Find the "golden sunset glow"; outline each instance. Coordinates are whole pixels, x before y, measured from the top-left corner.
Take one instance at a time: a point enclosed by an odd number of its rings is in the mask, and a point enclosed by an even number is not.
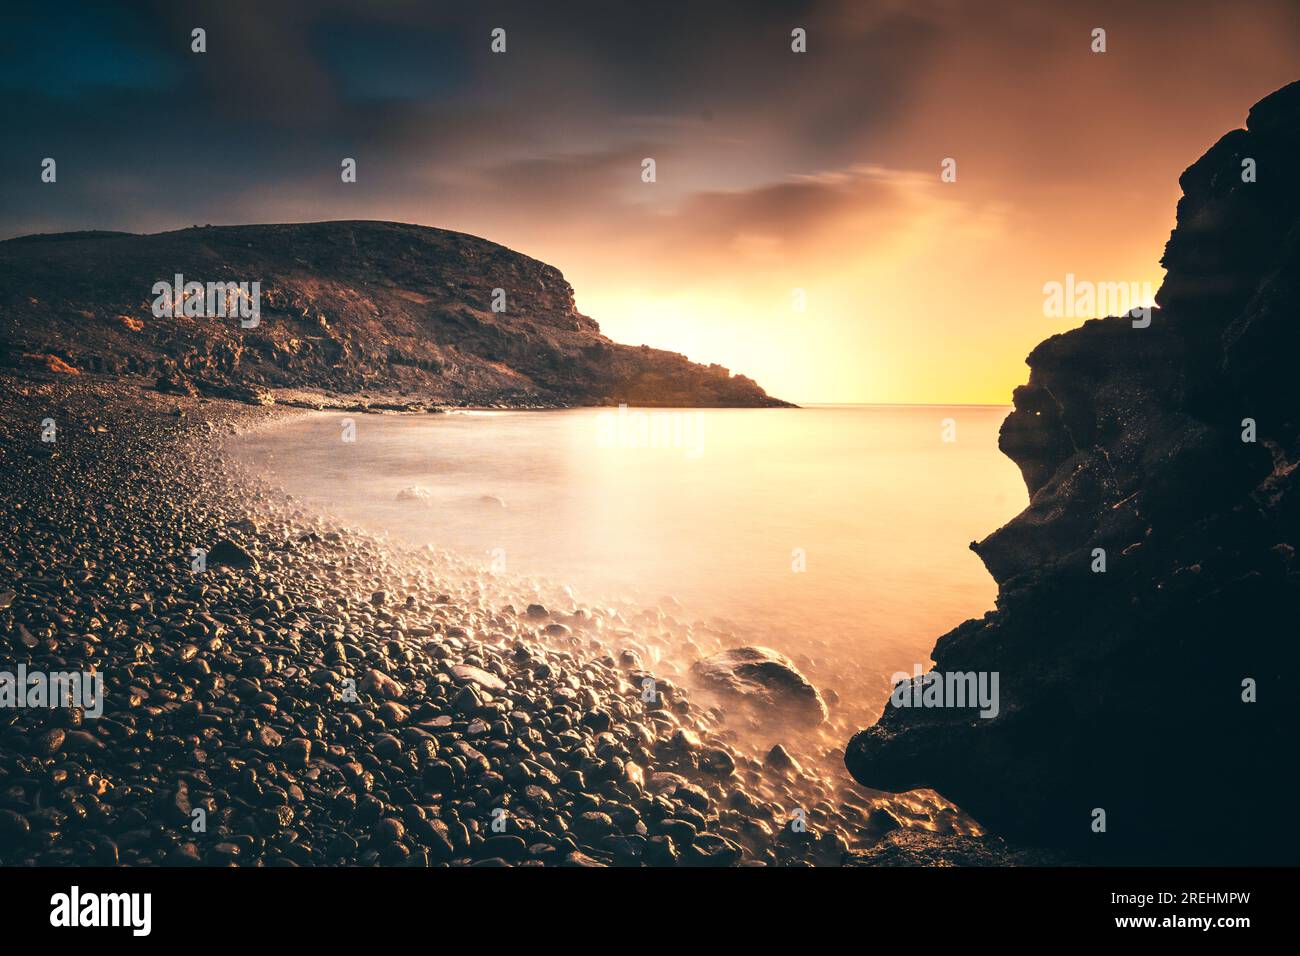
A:
[[[810,42],[807,54],[791,53],[788,28],[774,19],[701,9],[680,22],[663,23],[652,11],[629,11],[569,31],[539,14],[513,22],[521,43],[494,57],[483,43],[430,58],[454,28],[474,32],[482,26],[409,7],[379,13],[383,52],[342,28],[322,47],[297,29],[276,29],[274,57],[255,41],[204,81],[221,91],[214,129],[236,114],[263,117],[237,157],[186,154],[187,181],[169,184],[140,177],[144,162],[104,156],[96,174],[116,187],[87,206],[72,181],[50,200],[6,195],[11,235],[87,227],[152,231],[199,223],[287,222],[332,219],[396,220],[469,232],[559,267],[574,288],[577,304],[614,341],[665,348],[748,375],[774,395],[794,402],[1005,403],[1027,374],[1023,360],[1033,345],[1098,313],[1045,317],[1043,285],[1072,275],[1085,282],[1160,285],[1159,262],[1179,196],[1177,178],[1223,131],[1243,124],[1242,107],[1293,79],[1300,8],[1287,0],[1252,3],[1251,15],[1213,3],[1005,4],[996,16],[970,2],[843,2],[799,11]],[[356,157],[356,183],[339,184],[338,157]],[[1107,51],[1092,52],[1090,32],[1101,23],[1109,32]],[[14,149],[44,156],[51,147],[38,138]],[[642,182],[642,163],[655,159],[655,182]],[[956,162],[956,181],[940,180],[946,159]]]
[[[103,937],[194,936],[215,919],[241,945],[356,934],[369,947],[411,926],[448,939],[462,910],[483,942],[584,946],[651,935],[661,946],[786,927],[806,946],[828,925],[872,950],[887,923],[966,945],[1174,928],[1192,934],[1269,925],[1300,843],[1267,795],[1297,792],[1294,628],[1300,587],[1300,239],[1300,0],[583,0],[438,3],[427,0],[71,0],[6,8],[0,47],[0,626],[0,829],[0,866],[15,927],[105,929]],[[837,895],[805,881],[794,898],[775,869],[848,869]],[[749,870],[740,907],[706,894],[732,867]]]

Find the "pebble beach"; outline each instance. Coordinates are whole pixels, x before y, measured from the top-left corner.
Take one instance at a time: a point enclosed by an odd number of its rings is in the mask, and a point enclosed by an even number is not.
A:
[[[575,602],[561,583],[512,582],[445,551],[397,545],[315,513],[222,455],[223,443],[302,411],[160,394],[136,382],[51,377],[0,379],[0,630],[0,670],[103,675],[102,715],[67,706],[0,708],[0,865],[404,866],[409,865],[729,866],[1016,862],[1016,854],[931,790],[892,796],[858,787],[842,768],[842,740],[804,711],[786,718],[694,687],[691,659],[727,652],[730,637],[673,617],[672,610]]]

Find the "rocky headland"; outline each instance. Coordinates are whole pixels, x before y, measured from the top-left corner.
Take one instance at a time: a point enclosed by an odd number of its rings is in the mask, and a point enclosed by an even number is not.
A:
[[[1260,863],[1300,861],[1300,842],[1285,821],[1285,804],[1296,789],[1297,614],[1300,610],[1300,488],[1300,395],[1295,386],[1295,358],[1300,341],[1300,82],[1273,93],[1251,108],[1245,128],[1227,133],[1182,175],[1176,225],[1161,260],[1167,271],[1149,327],[1126,316],[1093,321],[1041,343],[1027,359],[1031,374],[1001,432],[1000,448],[1020,466],[1031,499],[1025,511],[973,547],[999,584],[997,609],[940,637],[933,652],[937,672],[999,672],[1001,713],[985,720],[968,709],[885,707],[878,723],[856,735],[847,748],[846,765],[862,784],[894,792],[932,786],[997,833],[1099,860],[1126,862]]]
[[[596,322],[576,310],[572,289],[558,269],[505,247],[470,235],[422,226],[386,222],[346,221],[316,223],[199,227],[147,236],[103,231],[37,235],[0,242],[0,367],[121,376],[149,375],[164,392],[268,403],[280,389],[317,393],[304,404],[354,404],[360,392],[384,406],[493,405],[548,407],[572,405],[707,406],[763,407],[788,404],[768,396],[753,380],[716,365],[700,366],[673,352],[615,343],[602,335]],[[170,289],[171,314],[157,315],[155,283],[175,284],[177,274],[186,283],[257,283],[260,306],[256,324],[241,325],[241,317],[189,314],[208,304]]]

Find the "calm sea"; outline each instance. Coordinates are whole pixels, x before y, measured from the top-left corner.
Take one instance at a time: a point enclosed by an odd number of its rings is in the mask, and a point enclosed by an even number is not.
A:
[[[997,431],[1006,407],[838,406],[795,409],[489,411],[410,417],[318,413],[239,441],[235,448],[291,493],[354,524],[474,556],[509,573],[570,585],[580,602],[628,598],[650,604],[680,602],[679,618],[726,618],[751,639],[793,653],[805,647],[828,646],[885,673],[926,662],[937,635],[992,607],[996,586],[967,545],[1002,525],[1025,505],[1026,493],[1015,465],[997,451]]]

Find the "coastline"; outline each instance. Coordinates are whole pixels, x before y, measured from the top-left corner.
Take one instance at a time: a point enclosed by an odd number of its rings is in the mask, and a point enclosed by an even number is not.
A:
[[[0,377],[0,409],[9,533],[11,606],[0,611],[16,640],[3,653],[31,668],[96,669],[106,681],[104,717],[80,720],[73,710],[0,710],[7,799],[0,813],[0,863],[67,864],[91,858],[105,865],[548,864],[588,865],[1041,863],[1045,858],[1012,850],[932,793],[880,794],[824,771],[839,755],[817,760],[789,742],[797,765],[782,767],[674,678],[655,675],[661,700],[649,707],[639,699],[648,639],[617,610],[564,604],[558,585],[543,616],[532,593],[505,604],[453,554],[401,547],[329,522],[218,457],[227,436],[306,414],[298,409],[171,396],[112,379]],[[192,572],[190,547],[205,546],[212,561],[202,575]],[[42,420],[56,419],[57,440],[41,442]],[[802,808],[807,827],[788,826]]]

